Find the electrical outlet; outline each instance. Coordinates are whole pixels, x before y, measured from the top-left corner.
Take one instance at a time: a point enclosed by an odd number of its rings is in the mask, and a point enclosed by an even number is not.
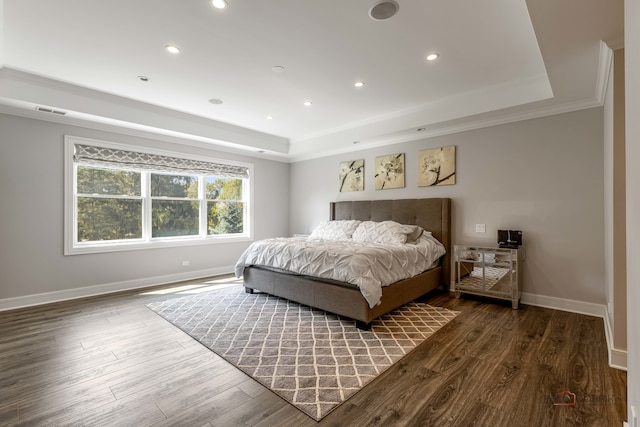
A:
[[[182,261],[182,266],[189,266],[190,264],[190,262],[188,261]]]
[[[475,227],[475,231],[478,233],[485,233],[486,231],[486,224],[476,224]]]

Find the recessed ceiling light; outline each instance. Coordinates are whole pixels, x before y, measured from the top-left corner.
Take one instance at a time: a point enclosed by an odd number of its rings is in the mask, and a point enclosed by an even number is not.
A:
[[[415,129],[419,132],[425,131],[427,129],[423,127],[422,127]]]
[[[208,102],[212,104],[217,105],[223,104],[223,101],[219,99],[215,99],[216,98],[212,99],[208,99],[210,100]]]
[[[140,81],[147,82],[149,81],[149,78],[146,76],[140,75],[137,77]]]
[[[212,0],[211,2],[212,6],[219,9],[223,9],[227,7],[227,2],[224,0]]]
[[[265,117],[267,118],[265,119],[269,120],[273,120],[273,116],[269,115]]]
[[[438,59],[440,55],[437,53],[432,53],[428,55],[427,55],[426,59],[429,61],[432,61]]]
[[[399,10],[399,6],[397,2],[393,0],[383,0],[375,3],[369,10],[369,15],[373,20],[380,21],[386,20],[394,16]]]
[[[357,81],[359,82],[354,83],[354,86],[360,88],[358,87],[363,87],[365,83],[361,81]]]
[[[358,144],[361,142],[359,141],[353,141],[353,144]]]
[[[304,104],[306,106],[311,106],[312,104],[312,102],[310,101],[305,101]]]
[[[168,45],[164,47],[169,52],[175,54],[176,54],[180,53],[180,49],[177,46],[173,45]]]
[[[281,73],[285,71],[285,68],[282,66],[273,66],[272,69],[273,72],[277,73]]]

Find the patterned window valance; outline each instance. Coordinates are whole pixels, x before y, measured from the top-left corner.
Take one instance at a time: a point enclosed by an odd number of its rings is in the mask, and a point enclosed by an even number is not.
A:
[[[167,156],[88,145],[75,144],[74,162],[80,165],[102,167],[107,167],[138,171],[150,171],[197,175],[211,175],[223,177],[242,178],[249,178],[248,167]]]

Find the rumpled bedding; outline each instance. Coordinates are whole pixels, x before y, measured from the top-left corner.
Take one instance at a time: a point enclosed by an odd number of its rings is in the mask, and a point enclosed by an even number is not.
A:
[[[426,231],[416,242],[402,244],[363,243],[350,240],[314,240],[303,237],[267,239],[253,242],[244,252],[236,263],[235,270],[236,277],[242,277],[244,268],[251,265],[273,267],[303,275],[335,280],[356,285],[372,309],[381,302],[382,287],[419,274],[436,265],[439,258],[445,254],[445,247]]]

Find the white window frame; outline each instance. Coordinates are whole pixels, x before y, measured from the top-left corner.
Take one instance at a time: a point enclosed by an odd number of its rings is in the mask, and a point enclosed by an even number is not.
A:
[[[253,164],[249,163],[218,159],[181,153],[102,141],[80,137],[65,135],[64,148],[64,255],[70,255],[172,247],[254,241],[253,222],[254,215],[253,206],[254,191]],[[150,216],[145,213],[151,206],[151,196],[145,192],[148,185],[142,184],[143,211],[143,239],[93,242],[77,242],[76,179],[74,159],[74,144],[90,145],[108,148],[140,152],[151,154],[241,166],[247,168],[249,172],[249,178],[243,180],[243,194],[245,203],[244,234],[227,235],[206,235],[190,236],[181,236],[158,238],[151,238],[150,224],[146,224],[145,217]],[[207,219],[203,217],[201,208],[200,222],[206,225]],[[199,194],[204,195],[204,186],[202,178]],[[141,179],[145,181],[145,171]],[[203,200],[206,209],[207,200]]]

